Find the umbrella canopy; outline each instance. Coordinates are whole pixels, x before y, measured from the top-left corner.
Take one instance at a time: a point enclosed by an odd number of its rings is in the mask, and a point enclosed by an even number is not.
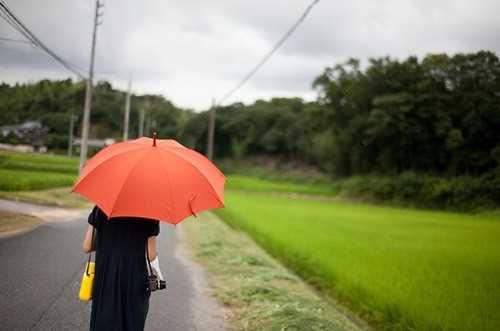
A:
[[[185,218],[204,210],[223,207],[225,202],[223,197],[225,177],[212,162],[197,152],[182,145],[174,140],[166,140],[156,139],[156,133],[153,139],[144,137],[137,139],[112,145],[102,150],[87,162],[72,190],[92,201],[104,211],[108,217],[131,216],[155,219],[173,224],[177,224]]]

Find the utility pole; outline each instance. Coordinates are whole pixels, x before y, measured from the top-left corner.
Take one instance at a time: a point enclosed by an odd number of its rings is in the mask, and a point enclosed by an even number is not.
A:
[[[69,137],[68,142],[68,156],[71,157],[72,157],[73,138],[74,128],[74,122],[76,118],[76,115],[73,114],[73,110],[71,110],[70,115]]]
[[[94,72],[94,63],[96,40],[96,34],[98,25],[100,25],[99,17],[103,15],[100,12],[100,8],[104,6],[104,5],[100,3],[100,0],[96,0],[94,21],[92,42],[89,75],[87,79],[86,92],[84,108],[84,113],[83,118],[81,139],[80,154],[80,163],[79,167],[80,173],[86,161],[87,156],[88,144],[88,136],[90,121],[90,116],[92,101],[93,74]]]
[[[149,137],[150,135],[151,137],[153,133],[156,132],[157,132],[157,124],[156,119],[151,118],[150,131]]]
[[[151,111],[149,111],[148,114],[145,114],[144,125],[144,134],[147,136],[149,136],[149,134],[151,126]]]
[[[144,116],[145,110],[143,105],[140,110],[139,116],[138,133],[138,138],[142,137],[143,136],[144,122]]]
[[[146,97],[145,101],[142,103],[139,115],[138,132],[138,138],[142,137],[144,134],[145,113],[145,110],[150,107],[150,102]]]
[[[123,141],[128,141],[129,123],[130,112],[131,86],[131,81],[132,79],[130,74],[129,76],[128,89],[126,97],[125,106],[124,124]]]
[[[209,112],[208,134],[207,141],[207,155],[208,159],[213,160],[213,152],[214,138],[215,120],[216,106],[215,99],[213,99],[212,102],[212,106],[210,111]]]

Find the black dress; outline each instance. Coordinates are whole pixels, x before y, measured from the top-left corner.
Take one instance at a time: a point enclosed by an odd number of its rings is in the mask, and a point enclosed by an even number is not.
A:
[[[146,290],[147,267],[145,250],[148,237],[159,235],[159,221],[130,217],[108,218],[98,207],[94,207],[88,219],[89,224],[95,226],[96,244],[96,258],[91,317],[90,322],[90,330],[103,331],[128,331],[143,330],[149,306],[149,300],[150,294]]]

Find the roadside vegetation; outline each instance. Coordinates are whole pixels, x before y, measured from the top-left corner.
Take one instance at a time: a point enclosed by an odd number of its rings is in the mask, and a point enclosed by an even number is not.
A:
[[[251,330],[268,331],[283,330],[292,331],[313,330],[317,331],[346,330],[365,330],[364,324],[348,317],[347,311],[331,300],[325,300],[293,274],[268,255],[245,234],[232,229],[210,213],[204,213],[197,218],[182,223],[182,228],[187,232],[191,249],[196,259],[203,264],[208,272],[208,280],[216,296],[223,304],[228,312],[229,321],[235,330]]]

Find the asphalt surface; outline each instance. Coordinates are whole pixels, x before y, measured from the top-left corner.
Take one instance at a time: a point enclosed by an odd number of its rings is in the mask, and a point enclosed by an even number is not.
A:
[[[88,211],[78,212],[11,202],[0,200],[0,209],[5,209],[34,214],[44,218],[47,222],[31,231],[0,239],[0,330],[88,330],[90,314],[90,303],[77,300],[79,287],[87,255],[81,251],[81,245],[87,222]],[[152,293],[145,330],[183,331],[190,330],[225,330],[224,321],[220,307],[209,294],[205,284],[203,270],[191,261],[182,242],[183,234],[181,226],[176,228],[168,224],[162,224],[160,234],[158,238],[161,269],[167,280],[167,290]]]

